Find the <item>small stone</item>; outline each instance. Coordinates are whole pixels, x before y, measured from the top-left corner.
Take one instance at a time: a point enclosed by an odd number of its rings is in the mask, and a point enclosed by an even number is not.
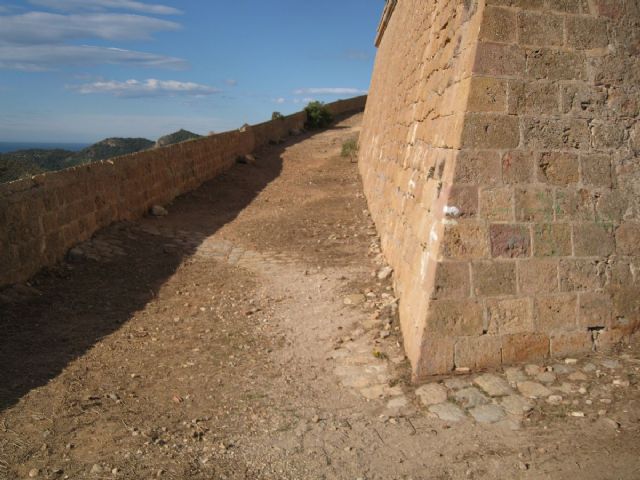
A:
[[[359,305],[365,302],[366,301],[366,297],[364,295],[360,294],[353,294],[346,296],[342,302],[346,305]]]
[[[117,475],[120,471],[119,468],[113,468],[111,471],[111,472],[113,475]]]
[[[620,367],[620,363],[616,360],[606,359],[600,362],[603,367],[611,369],[616,369]]]
[[[578,389],[578,393],[582,395],[588,394],[587,393],[587,389],[585,387],[581,387]]]
[[[596,371],[596,367],[597,368],[593,363],[588,363],[584,365],[582,369],[584,372],[588,373]]]
[[[537,365],[531,364],[525,366],[525,372],[530,376],[536,376],[543,372],[543,368]]]
[[[526,381],[527,379],[523,371],[519,368],[514,367],[510,367],[505,369],[505,375],[509,383],[513,385],[517,384],[519,382]]]
[[[511,415],[521,415],[528,412],[532,410],[534,405],[532,401],[519,395],[514,394],[502,398],[501,403],[502,407]]]
[[[550,395],[547,399],[546,401],[550,404],[553,405],[558,405],[562,403],[563,399],[563,397],[559,395]]]
[[[607,398],[602,398],[598,401],[600,401],[600,403],[607,404],[611,404],[612,402],[612,400]]]
[[[609,428],[616,429],[620,428],[620,424],[617,422],[611,419],[606,417],[603,417],[598,420],[598,424],[599,423],[604,426]]]
[[[466,408],[470,408],[480,406],[488,403],[488,398],[480,392],[477,388],[473,387],[469,387],[455,392],[454,397],[457,402],[461,405]]]
[[[577,364],[577,359],[571,358],[566,358],[565,360],[565,364],[569,365],[573,365]]]
[[[86,257],[86,253],[81,248],[77,247],[70,249],[68,253],[68,259],[72,262],[79,262],[85,259]]]
[[[387,408],[390,409],[399,409],[407,406],[408,405],[408,401],[406,397],[404,396],[400,396],[390,400],[387,404]]]
[[[628,387],[630,386],[630,382],[629,380],[615,379],[612,382],[614,386],[621,387]]]
[[[554,364],[552,369],[555,373],[559,375],[563,375],[568,374],[574,371],[574,368],[565,364],[563,364],[557,363],[559,364]]]
[[[546,384],[550,384],[554,382],[557,378],[555,373],[548,371],[539,374],[536,378],[538,381]]]
[[[384,267],[378,272],[377,277],[380,280],[385,280],[389,278],[393,272],[392,268],[388,266]]]
[[[587,381],[588,379],[587,375],[585,373],[581,372],[577,372],[571,373],[568,377],[569,380],[578,382],[581,381]]]
[[[166,216],[168,215],[168,211],[163,207],[159,205],[153,205],[150,210],[150,212],[152,215],[157,217],[162,216]]]
[[[469,412],[477,422],[482,423],[493,423],[497,422],[501,420],[505,417],[505,413],[503,409],[499,406],[494,404],[490,404],[486,405],[481,405],[470,409]]]
[[[99,465],[98,464],[94,464],[91,469],[90,472],[91,474],[96,475],[100,474],[103,472],[103,468]]]
[[[380,330],[379,336],[381,339],[385,339],[389,337],[390,336],[390,332],[385,330],[381,331]]]
[[[423,405],[428,406],[437,404],[445,402],[447,399],[447,391],[442,385],[435,383],[430,383],[432,384],[427,384],[420,387],[415,391],[416,396],[419,397],[420,401]]]
[[[38,477],[40,473],[39,469],[35,468],[32,468],[28,473],[29,478],[34,478]]]
[[[474,378],[474,383],[492,397],[505,396],[511,394],[512,390],[507,381],[493,374],[484,374]]]
[[[449,402],[439,404],[430,406],[429,411],[434,414],[439,418],[444,421],[449,422],[459,422],[465,418],[465,414],[460,408],[453,404]]]
[[[548,397],[553,392],[543,385],[539,383],[530,381],[518,383],[517,387],[521,394],[528,398],[541,398]]]
[[[445,386],[449,389],[454,390],[465,388],[471,385],[471,383],[468,378],[452,377],[447,379],[443,382]]]
[[[570,414],[571,417],[581,418],[585,417],[585,416],[584,412],[578,411],[574,411],[570,412]]]

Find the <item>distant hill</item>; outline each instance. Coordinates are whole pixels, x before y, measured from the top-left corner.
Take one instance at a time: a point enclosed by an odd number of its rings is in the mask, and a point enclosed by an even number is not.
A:
[[[202,136],[188,131],[183,129],[168,135],[162,137],[158,139],[155,145],[157,147],[161,147],[175,144],[194,139],[202,138]]]
[[[29,149],[8,153],[0,154],[0,183],[8,182],[46,172],[67,168],[66,159],[75,153],[70,151],[58,149],[54,150]]]
[[[76,153],[72,154],[67,160],[74,165],[83,164],[129,154],[152,148],[155,142],[142,138],[108,138],[86,148]]]
[[[143,138],[110,138],[101,141],[78,152],[74,152],[60,149],[53,150],[31,149],[0,154],[0,183],[4,183],[51,171],[59,170],[96,161],[103,160],[152,148],[156,143]]]

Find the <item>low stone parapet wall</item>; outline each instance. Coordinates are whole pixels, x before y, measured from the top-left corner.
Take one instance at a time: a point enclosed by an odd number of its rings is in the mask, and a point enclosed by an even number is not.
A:
[[[193,190],[230,167],[239,156],[248,154],[271,141],[276,141],[304,128],[306,113],[300,112],[289,116],[242,129],[209,136],[203,138],[40,175],[27,179],[0,185],[0,287],[27,280],[43,267],[53,265],[64,257],[72,246],[89,238],[98,230],[116,221],[131,220],[144,215],[152,205],[166,204],[178,196]],[[364,110],[366,96],[327,104],[334,116]]]

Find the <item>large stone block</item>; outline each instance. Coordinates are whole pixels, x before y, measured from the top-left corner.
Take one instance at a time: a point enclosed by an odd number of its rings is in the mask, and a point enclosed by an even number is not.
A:
[[[565,295],[542,296],[535,299],[534,304],[535,326],[537,331],[550,333],[575,330],[577,323],[577,295],[573,294],[563,294]]]
[[[518,15],[518,43],[522,45],[543,46],[562,46],[564,39],[564,17],[560,15],[540,12],[521,11]]]
[[[507,298],[503,299],[491,298],[486,300],[487,332],[492,335],[507,335],[521,333],[526,333],[534,331],[533,318],[533,305],[531,299],[526,297],[522,298]]]
[[[509,295],[514,295],[517,289],[516,278],[516,262],[508,261],[499,262],[495,261],[487,261],[485,262],[476,262],[472,264],[472,279],[474,294],[479,297],[483,297]]]
[[[572,256],[572,240],[571,225],[566,223],[540,223],[533,226],[533,255],[537,257]]]
[[[529,257],[531,253],[531,243],[529,227],[527,225],[515,224],[491,224],[490,229],[491,249],[492,257],[497,258],[508,258]]]

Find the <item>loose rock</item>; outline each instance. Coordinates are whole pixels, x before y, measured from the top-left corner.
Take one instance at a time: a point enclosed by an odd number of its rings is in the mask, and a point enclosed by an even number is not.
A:
[[[442,420],[448,422],[458,422],[464,419],[465,415],[463,411],[455,405],[449,402],[439,404],[429,407],[429,411],[433,413],[437,416]]]
[[[423,405],[428,406],[437,404],[445,402],[447,399],[447,391],[442,385],[435,383],[430,383],[432,384],[427,384],[420,387],[415,391],[416,397],[417,395],[420,401]]]
[[[517,387],[521,394],[528,398],[541,398],[548,397],[553,392],[543,385],[539,383],[530,381],[518,383]]]
[[[492,397],[505,396],[511,394],[512,390],[507,381],[493,374],[484,374],[474,379],[474,383]]]
[[[497,422],[501,420],[505,417],[505,413],[503,409],[499,406],[494,404],[490,404],[486,405],[481,405],[470,409],[469,412],[472,417],[479,423],[493,423]]]

